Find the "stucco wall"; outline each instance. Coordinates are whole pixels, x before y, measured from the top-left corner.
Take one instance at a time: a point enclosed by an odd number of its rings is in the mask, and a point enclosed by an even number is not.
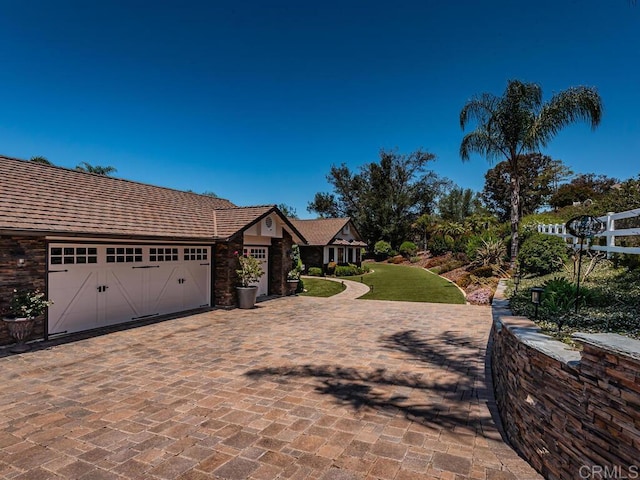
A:
[[[503,310],[496,315],[492,333],[491,358],[496,400],[508,439],[519,452],[542,474],[548,479],[607,478],[640,478],[640,342],[614,334],[578,334],[574,338],[584,346],[582,352],[568,349],[566,345],[542,334],[533,322],[521,317],[512,317],[502,304]]]
[[[0,312],[5,312],[7,308],[14,289],[38,289],[45,293],[46,251],[45,240],[41,237],[28,237],[0,236]],[[9,336],[4,322],[0,322],[0,346],[15,342]],[[31,338],[42,338],[44,333],[44,324],[43,319],[39,319],[36,324]],[[23,267],[18,267],[18,258],[23,258],[25,262]]]

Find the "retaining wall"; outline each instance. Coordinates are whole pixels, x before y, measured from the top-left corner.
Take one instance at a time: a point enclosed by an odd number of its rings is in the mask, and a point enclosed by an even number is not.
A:
[[[640,479],[640,341],[614,334],[577,334],[573,337],[582,345],[583,351],[570,350],[567,345],[542,334],[536,326],[526,318],[510,316],[503,299],[498,299],[494,315],[491,351],[492,369],[496,399],[506,435],[516,450],[528,460],[532,466],[548,479]]]

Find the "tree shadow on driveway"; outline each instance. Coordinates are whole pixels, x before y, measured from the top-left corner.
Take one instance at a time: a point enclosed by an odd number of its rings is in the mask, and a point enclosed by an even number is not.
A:
[[[492,420],[487,410],[474,407],[483,402],[484,382],[484,348],[478,345],[478,340],[453,332],[447,332],[434,336],[423,337],[415,330],[407,330],[381,337],[378,342],[384,351],[396,352],[390,364],[398,365],[397,358],[402,362],[399,369],[384,368],[350,367],[329,364],[319,365],[308,364],[258,368],[247,371],[244,375],[256,379],[272,376],[275,382],[286,383],[295,379],[315,379],[315,392],[333,398],[336,404],[350,407],[357,412],[369,412],[374,411],[391,416],[401,414],[407,419],[431,427],[441,429],[454,429],[458,432],[483,434],[483,424]]]

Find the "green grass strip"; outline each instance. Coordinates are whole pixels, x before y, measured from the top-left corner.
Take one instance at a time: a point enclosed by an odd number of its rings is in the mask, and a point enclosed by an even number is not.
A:
[[[363,276],[345,277],[345,279],[360,281],[360,279],[371,288],[370,292],[359,298],[361,299],[405,301],[456,304],[465,304],[465,298],[457,286],[442,278],[421,268],[383,263],[369,264],[374,272]]]
[[[306,278],[303,280],[305,292],[298,294],[303,296],[324,297],[330,297],[343,291],[346,287],[339,282],[325,280],[318,278]]]

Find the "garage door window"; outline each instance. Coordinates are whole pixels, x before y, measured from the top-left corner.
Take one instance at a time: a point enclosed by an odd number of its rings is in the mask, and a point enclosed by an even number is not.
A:
[[[151,262],[159,262],[174,261],[178,261],[178,248],[150,248],[150,256],[149,258]]]
[[[184,248],[184,261],[195,260],[207,260],[207,248]]]
[[[93,264],[97,263],[97,248],[77,247],[53,247],[50,251],[50,265],[73,264]]]
[[[106,263],[128,263],[141,262],[143,261],[142,254],[142,248],[132,247],[108,247],[106,250]]]

